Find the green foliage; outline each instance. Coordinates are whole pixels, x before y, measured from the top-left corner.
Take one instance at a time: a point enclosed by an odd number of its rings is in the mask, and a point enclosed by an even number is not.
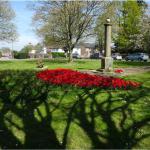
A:
[[[109,18],[111,20],[112,26],[112,39],[113,37],[113,40],[116,35],[118,30],[117,31],[118,27],[118,19],[119,21],[118,11],[120,10],[121,6],[121,2],[119,1],[106,1],[104,6],[100,14],[99,15],[99,16],[96,22],[95,33],[96,33],[97,43],[99,50],[104,50],[104,29],[105,31],[104,24],[106,23],[106,19]]]
[[[150,39],[150,14],[146,14],[148,15],[145,15],[143,22],[143,29],[142,27],[143,30],[142,31],[144,35],[143,43],[144,47],[143,45],[145,52],[146,52],[150,54],[150,41],[149,43]]]
[[[144,50],[148,53],[150,54],[150,30],[149,30],[145,33],[144,40]]]
[[[132,1],[126,0],[128,1],[124,1],[123,4],[121,12],[120,22],[120,27],[118,35],[116,39],[116,45],[119,50],[124,51],[132,51],[143,48],[142,47],[142,40],[143,36],[141,32],[141,28],[142,28],[141,24],[142,18],[142,9],[138,4],[136,1]]]
[[[33,51],[33,45],[31,44],[29,44],[25,46],[21,49],[21,52],[25,53],[29,53],[32,49]]]
[[[65,58],[65,53],[61,52],[52,52],[52,58],[59,58],[62,57],[60,58]]]
[[[40,43],[36,43],[38,44],[34,45],[34,50],[36,50],[38,52],[42,51],[43,47]]]
[[[90,35],[93,28],[96,17],[99,12],[101,6],[102,6],[103,2],[99,1],[51,1],[47,2],[43,1],[36,5],[35,6],[35,14],[33,18],[35,25],[37,25],[37,33],[44,39],[44,43],[48,46],[52,46],[56,45],[60,47],[66,47],[66,51],[68,52],[69,63],[70,62],[72,61],[72,52],[74,47],[78,44],[80,40]]]
[[[15,13],[11,6],[9,1],[0,1],[0,41],[15,41],[17,37],[17,33],[15,24],[13,22],[14,16],[15,18]]]
[[[28,53],[27,53],[20,51],[13,51],[14,57],[16,59],[24,59],[29,58]]]
[[[36,50],[37,52],[41,52],[43,48],[42,44],[38,43],[36,45],[32,45],[30,42],[29,44],[25,45],[21,50],[22,53],[26,53],[27,54],[32,50]]]

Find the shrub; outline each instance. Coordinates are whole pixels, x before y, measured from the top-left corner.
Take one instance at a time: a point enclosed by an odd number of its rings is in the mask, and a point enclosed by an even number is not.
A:
[[[26,53],[14,51],[13,54],[14,54],[14,58],[19,59],[24,59],[29,58],[28,53]]]
[[[55,58],[61,57],[64,58],[65,57],[65,53],[61,52],[52,52],[52,57]]]

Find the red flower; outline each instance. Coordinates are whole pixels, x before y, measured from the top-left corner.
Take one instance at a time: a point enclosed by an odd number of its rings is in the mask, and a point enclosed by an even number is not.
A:
[[[117,73],[121,73],[125,72],[121,69],[118,69],[113,72]]]
[[[100,76],[96,75],[92,75],[85,73],[83,73],[69,69],[56,69],[52,70],[45,70],[38,73],[37,74],[37,78],[38,78],[48,83],[56,85],[69,85],[81,87],[88,88],[94,87],[107,88],[115,88],[113,89],[119,88],[123,88],[125,89],[129,87],[139,87],[140,85],[139,83],[131,81],[127,81],[120,78],[110,77]]]

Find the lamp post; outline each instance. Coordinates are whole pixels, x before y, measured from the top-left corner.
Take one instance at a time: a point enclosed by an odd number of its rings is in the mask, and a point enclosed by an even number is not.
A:
[[[104,49],[105,51],[104,56],[101,61],[101,71],[105,72],[109,72],[113,70],[113,60],[111,56],[111,28],[112,24],[110,23],[110,19],[108,19],[110,18],[106,19],[106,23],[104,24],[105,28],[105,36],[104,34],[105,38]]]
[[[12,46],[12,52],[13,50],[13,39],[11,40],[12,44],[11,42]]]

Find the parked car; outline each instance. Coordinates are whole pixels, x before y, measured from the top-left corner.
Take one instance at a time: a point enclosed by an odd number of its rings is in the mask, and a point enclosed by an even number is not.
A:
[[[116,60],[122,60],[122,57],[120,53],[113,53],[112,56],[113,59]]]
[[[103,57],[102,53],[94,53],[89,57],[92,59],[101,59]]]
[[[127,62],[128,60],[135,61],[148,61],[149,57],[148,54],[144,53],[132,53],[134,54],[129,54],[126,58]]]
[[[72,56],[72,58],[77,58],[75,59],[80,58],[80,55],[77,53],[73,53]]]

